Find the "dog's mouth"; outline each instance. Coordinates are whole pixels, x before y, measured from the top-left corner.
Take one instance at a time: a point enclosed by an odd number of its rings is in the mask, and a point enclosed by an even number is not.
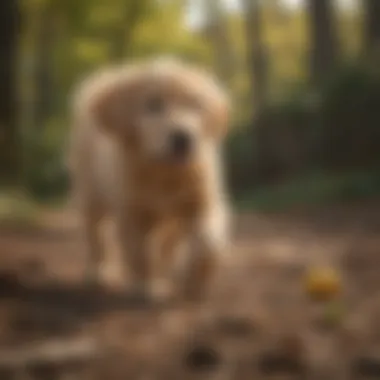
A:
[[[159,156],[159,161],[163,164],[174,167],[177,166],[184,166],[191,163],[192,161],[192,157],[193,155],[191,153],[187,154],[182,153],[180,154],[172,152],[168,152],[168,153],[160,157]]]
[[[193,164],[195,155],[193,151],[189,151],[188,153],[180,152],[167,151],[163,154],[155,157],[154,160],[158,163],[167,167],[178,168],[184,167]]]

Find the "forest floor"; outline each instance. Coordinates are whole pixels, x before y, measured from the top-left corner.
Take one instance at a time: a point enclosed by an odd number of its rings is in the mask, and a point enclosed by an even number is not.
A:
[[[83,245],[76,217],[69,211],[51,211],[44,213],[39,226],[0,226],[0,380],[36,379],[41,380],[78,379],[142,379],[256,379],[277,378],[349,379],[380,378],[380,199],[309,209],[301,209],[280,213],[243,213],[236,216],[235,224],[233,260],[221,272],[213,293],[199,305],[181,304],[162,306],[144,306],[133,303],[121,289],[122,276],[116,255],[110,255],[104,269],[104,288],[88,289],[81,282],[84,265]],[[330,265],[340,273],[343,289],[339,299],[328,305],[311,300],[305,292],[304,277],[306,268],[319,265]]]

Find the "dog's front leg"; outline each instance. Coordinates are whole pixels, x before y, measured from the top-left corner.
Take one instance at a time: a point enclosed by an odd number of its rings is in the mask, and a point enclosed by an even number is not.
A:
[[[227,212],[219,207],[215,207],[197,219],[192,227],[190,238],[192,248],[188,260],[187,272],[185,275],[185,296],[189,298],[197,299],[201,296],[206,294],[211,284],[221,259],[227,251],[228,237],[228,219]]]
[[[122,216],[117,219],[117,232],[120,245],[122,258],[125,264],[126,269],[129,271],[132,288],[135,292],[145,297],[148,295],[151,277],[151,270],[149,256],[149,244],[147,244],[147,235],[145,230],[137,223],[128,217]]]

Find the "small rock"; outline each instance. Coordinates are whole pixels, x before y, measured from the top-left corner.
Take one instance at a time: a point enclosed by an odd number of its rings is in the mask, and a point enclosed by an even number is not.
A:
[[[204,345],[198,345],[200,346],[195,346],[186,354],[185,361],[186,366],[189,370],[194,371],[213,371],[221,364],[222,360],[221,355],[211,347]]]
[[[380,378],[380,358],[365,356],[362,357],[358,357],[352,364],[352,368],[351,366],[352,373],[356,376],[361,376],[369,378],[376,378],[376,379]]]

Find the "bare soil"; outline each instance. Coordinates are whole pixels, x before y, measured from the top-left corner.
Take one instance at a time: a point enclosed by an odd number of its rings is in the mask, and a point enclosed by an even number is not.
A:
[[[124,291],[122,273],[115,254],[110,254],[104,266],[104,287],[87,289],[81,280],[85,261],[82,238],[75,216],[69,211],[52,211],[45,214],[40,227],[0,227],[0,379],[100,379],[263,379],[272,378],[305,379],[351,379],[380,378],[380,200],[362,202],[268,214],[245,213],[236,216],[232,259],[221,271],[213,293],[200,304],[145,305],[134,302]],[[327,265],[337,269],[344,289],[337,299],[329,303],[313,301],[305,292],[304,277],[307,267]]]

